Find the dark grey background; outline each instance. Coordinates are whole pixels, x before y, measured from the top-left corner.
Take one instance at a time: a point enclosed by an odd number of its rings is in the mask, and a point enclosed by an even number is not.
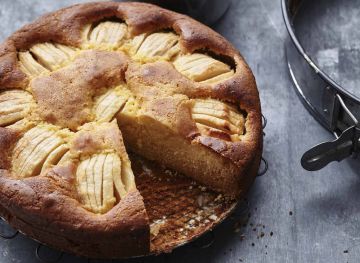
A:
[[[250,217],[245,227],[235,230],[238,225],[247,218],[248,212],[242,213],[239,208],[236,216],[227,220],[214,231],[215,241],[211,247],[202,249],[189,245],[175,250],[172,254],[133,260],[130,262],[359,262],[360,244],[360,183],[358,173],[360,166],[356,160],[348,160],[341,163],[334,163],[319,172],[307,172],[301,168],[299,160],[303,152],[311,146],[323,140],[331,140],[331,135],[321,127],[305,110],[296,96],[287,72],[283,46],[287,33],[282,20],[279,0],[234,0],[227,14],[213,28],[222,34],[238,48],[250,65],[256,77],[262,101],[263,113],[268,119],[264,148],[264,156],[269,162],[269,170],[266,175],[257,179],[248,196]],[[76,2],[86,2],[68,0],[64,1],[36,0],[29,1],[11,0],[0,0],[0,37],[2,41],[16,29],[42,14]],[[21,235],[12,240],[0,240],[0,262],[39,262],[35,257],[34,253],[37,243]],[[87,261],[65,254],[61,262],[85,262]]]

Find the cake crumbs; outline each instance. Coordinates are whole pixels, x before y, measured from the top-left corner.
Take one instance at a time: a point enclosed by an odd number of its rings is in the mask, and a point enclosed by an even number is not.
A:
[[[175,171],[169,170],[170,169],[165,169],[164,173],[170,176],[175,177],[179,174]]]
[[[215,221],[219,218],[214,214],[213,214],[209,216],[209,219],[213,220],[214,221]]]
[[[150,224],[150,232],[153,237],[155,237],[159,234],[160,230],[161,227],[165,224],[166,220],[162,219],[157,219],[159,220],[154,220],[152,224]]]
[[[199,186],[200,190],[203,192],[204,192],[208,189],[207,188],[203,186]]]
[[[223,194],[219,194],[214,200],[216,202],[222,199],[223,196],[221,195]]]
[[[240,232],[241,228],[240,227],[236,227],[238,228],[235,228],[234,232],[236,233]]]
[[[144,164],[142,164],[142,169],[146,175],[151,176],[149,177],[154,177],[152,170],[149,168]]]

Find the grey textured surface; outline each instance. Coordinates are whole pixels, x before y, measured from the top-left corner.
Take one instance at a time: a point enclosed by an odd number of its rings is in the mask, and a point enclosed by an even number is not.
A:
[[[360,96],[360,67],[358,66],[360,59],[360,1],[327,0],[319,0],[314,2],[306,0],[297,16],[297,36],[310,57],[324,70],[329,73],[330,77],[347,90],[359,98]],[[307,29],[311,26],[311,30]],[[326,41],[321,40],[326,39]]]
[[[261,96],[263,111],[268,120],[264,145],[264,156],[269,162],[269,170],[266,175],[257,179],[248,196],[250,217],[245,227],[239,228],[237,233],[234,226],[248,217],[248,212],[237,211],[235,217],[227,220],[214,231],[215,241],[209,248],[201,249],[190,245],[177,249],[171,254],[133,260],[129,262],[317,262],[358,262],[360,250],[360,202],[359,161],[349,160],[340,163],[334,163],[319,172],[310,173],[302,169],[299,161],[303,152],[311,146],[321,141],[330,139],[331,135],[320,126],[305,110],[296,96],[286,70],[286,64],[284,56],[283,43],[287,35],[282,19],[279,0],[243,0],[234,1],[228,13],[216,24],[215,29],[232,42],[241,52],[252,68],[256,77]],[[41,14],[78,1],[54,1],[38,0],[34,1],[0,0],[1,23],[0,28],[0,37],[3,39],[25,23],[32,20]],[[0,240],[0,262],[38,262],[34,254],[37,243],[20,235],[12,240]],[[86,260],[65,255],[60,262],[86,262]]]

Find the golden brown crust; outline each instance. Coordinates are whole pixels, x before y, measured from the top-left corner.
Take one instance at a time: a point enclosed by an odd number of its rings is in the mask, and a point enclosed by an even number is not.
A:
[[[243,195],[256,175],[262,149],[261,111],[259,97],[254,77],[244,60],[235,48],[221,36],[198,22],[187,17],[152,5],[136,3],[126,3],[102,2],[77,5],[60,10],[42,17],[17,31],[0,46],[0,89],[20,88],[25,89],[30,85],[40,107],[40,115],[49,122],[75,130],[78,126],[88,121],[87,112],[79,117],[71,114],[80,114],[84,106],[81,102],[86,98],[81,96],[86,90],[89,80],[92,88],[96,88],[97,82],[101,82],[101,87],[110,87],[124,80],[148,86],[145,96],[150,98],[160,91],[163,98],[148,102],[147,109],[156,113],[156,118],[162,118],[164,122],[173,120],[172,126],[184,137],[195,143],[202,145],[221,155],[224,160],[230,160],[238,173],[234,195]],[[71,166],[53,169],[45,175],[21,180],[12,179],[6,170],[0,170],[0,213],[13,225],[39,241],[50,244],[60,249],[87,256],[109,258],[148,254],[150,245],[149,225],[142,198],[137,190],[132,191],[108,213],[101,215],[94,214],[84,209],[77,200],[76,191],[70,187],[74,172]],[[83,27],[88,24],[115,17],[126,22],[132,36],[147,32],[154,32],[163,29],[173,29],[180,37],[180,47],[183,54],[197,51],[211,53],[234,66],[235,73],[231,78],[218,84],[212,85],[192,81],[181,74],[168,62],[158,62],[141,65],[128,61],[123,57],[113,63],[118,65],[116,70],[103,73],[92,69],[78,79],[84,79],[83,90],[79,89],[75,102],[64,99],[74,87],[70,85],[66,86],[55,82],[56,78],[75,77],[78,73],[76,68],[64,68],[47,76],[40,77],[31,81],[27,75],[20,70],[17,52],[27,50],[36,43],[51,42],[77,47],[81,46]],[[199,134],[193,122],[187,107],[182,101],[182,96],[192,99],[199,98],[213,98],[236,105],[246,115],[245,132],[240,141],[233,142]],[[0,169],[9,169],[9,153],[18,135],[7,129],[0,128]],[[56,94],[52,100],[45,87],[52,85],[65,92]],[[136,85],[132,85],[132,92],[144,94],[144,90],[136,91]],[[55,106],[61,111],[49,111],[50,105]],[[154,85],[160,85],[165,89],[150,89]],[[183,93],[175,98],[168,98],[176,93]],[[58,234],[59,240],[53,240]],[[132,74],[135,69],[138,75]],[[172,113],[174,118],[168,118]],[[76,88],[82,87],[77,83]],[[171,108],[176,104],[176,109]]]
[[[171,95],[179,92],[184,94],[191,98],[212,98],[231,102],[238,105],[241,110],[246,113],[246,130],[245,134],[240,142],[233,142],[229,143],[219,139],[201,136],[195,139],[199,142],[233,161],[237,166],[242,167],[256,156],[257,149],[261,148],[262,143],[261,136],[262,138],[261,116],[260,103],[254,77],[246,64],[237,56],[234,57],[239,60],[237,70],[234,77],[226,81],[215,86],[204,85],[192,82],[178,72],[167,62],[157,62],[143,65],[131,64],[126,73],[126,80],[133,92],[138,95],[139,93],[146,97],[153,97],[158,95],[159,89],[154,87],[161,87],[162,95]],[[190,121],[178,123],[179,133],[189,138],[194,138],[195,128],[189,130]],[[139,84],[138,83],[147,87],[137,91]],[[163,76],[169,76],[168,78]],[[166,107],[161,108],[166,109]]]
[[[127,65],[127,57],[120,52],[94,51],[87,52],[85,51],[78,56],[73,63],[66,67],[54,72],[49,75],[36,78],[30,83],[30,87],[38,104],[39,115],[46,121],[62,127],[68,127],[72,130],[76,130],[80,126],[92,120],[91,111],[93,104],[92,98],[98,93],[101,88],[111,87],[117,85],[123,81],[125,72]]]
[[[0,171],[0,202],[2,207],[0,213],[6,216],[10,223],[32,237],[40,241],[54,246],[59,249],[90,257],[114,258],[130,256],[136,254],[141,255],[149,252],[149,225],[142,199],[137,189],[130,193],[109,212],[100,216],[90,212],[81,207],[75,199],[74,189],[63,188],[58,186],[73,185],[68,181],[65,185],[64,181],[70,178],[63,178],[64,174],[69,174],[63,167],[62,171],[52,171],[50,176],[35,177],[20,181],[11,179],[5,171]],[[71,243],[77,246],[70,247]]]
[[[19,137],[17,133],[11,130],[4,128],[0,127],[0,170],[3,169],[9,169],[11,165],[11,152],[15,142],[17,141],[18,137]]]
[[[253,159],[261,141],[262,132],[261,125],[261,111],[259,97],[254,77],[246,63],[236,49],[220,35],[196,21],[187,17],[152,5],[139,3],[126,3],[103,2],[78,5],[66,8],[44,16],[14,33],[0,48],[0,88],[20,87],[25,88],[27,76],[18,69],[16,51],[26,49],[35,43],[51,41],[72,46],[80,46],[81,40],[81,31],[86,24],[108,18],[116,17],[126,22],[131,32],[135,35],[145,32],[150,32],[166,28],[171,28],[180,35],[180,43],[184,52],[192,52],[196,50],[209,50],[217,55],[233,59],[236,65],[235,75],[228,80],[211,87],[200,87],[188,93],[200,94],[205,97],[209,96],[226,101],[237,103],[241,109],[247,112],[246,133],[242,143],[228,145],[226,150],[222,149],[220,153],[233,161],[240,166],[246,161]],[[200,139],[201,142],[210,147],[214,143],[208,143],[206,139]],[[219,148],[214,146],[213,150]]]

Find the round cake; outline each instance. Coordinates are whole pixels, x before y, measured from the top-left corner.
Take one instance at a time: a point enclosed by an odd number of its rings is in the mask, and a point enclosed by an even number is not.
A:
[[[175,173],[188,177],[200,186],[219,194],[222,200],[236,200],[243,197],[256,176],[262,152],[262,135],[260,102],[255,80],[249,68],[237,50],[220,35],[191,18],[149,4],[102,2],[76,5],[48,14],[25,26],[8,38],[0,47],[0,215],[19,231],[43,243],[67,252],[94,258],[117,258],[143,255],[162,252],[173,241],[170,227],[166,238],[154,241],[164,223],[167,208],[175,207],[181,213],[187,200],[191,203],[195,195],[179,195],[184,187],[193,189],[176,178],[171,186],[151,180],[151,173],[137,172],[134,163],[150,161],[168,169],[168,177]],[[162,181],[170,181],[165,174]],[[157,220],[153,215],[155,205]]]

